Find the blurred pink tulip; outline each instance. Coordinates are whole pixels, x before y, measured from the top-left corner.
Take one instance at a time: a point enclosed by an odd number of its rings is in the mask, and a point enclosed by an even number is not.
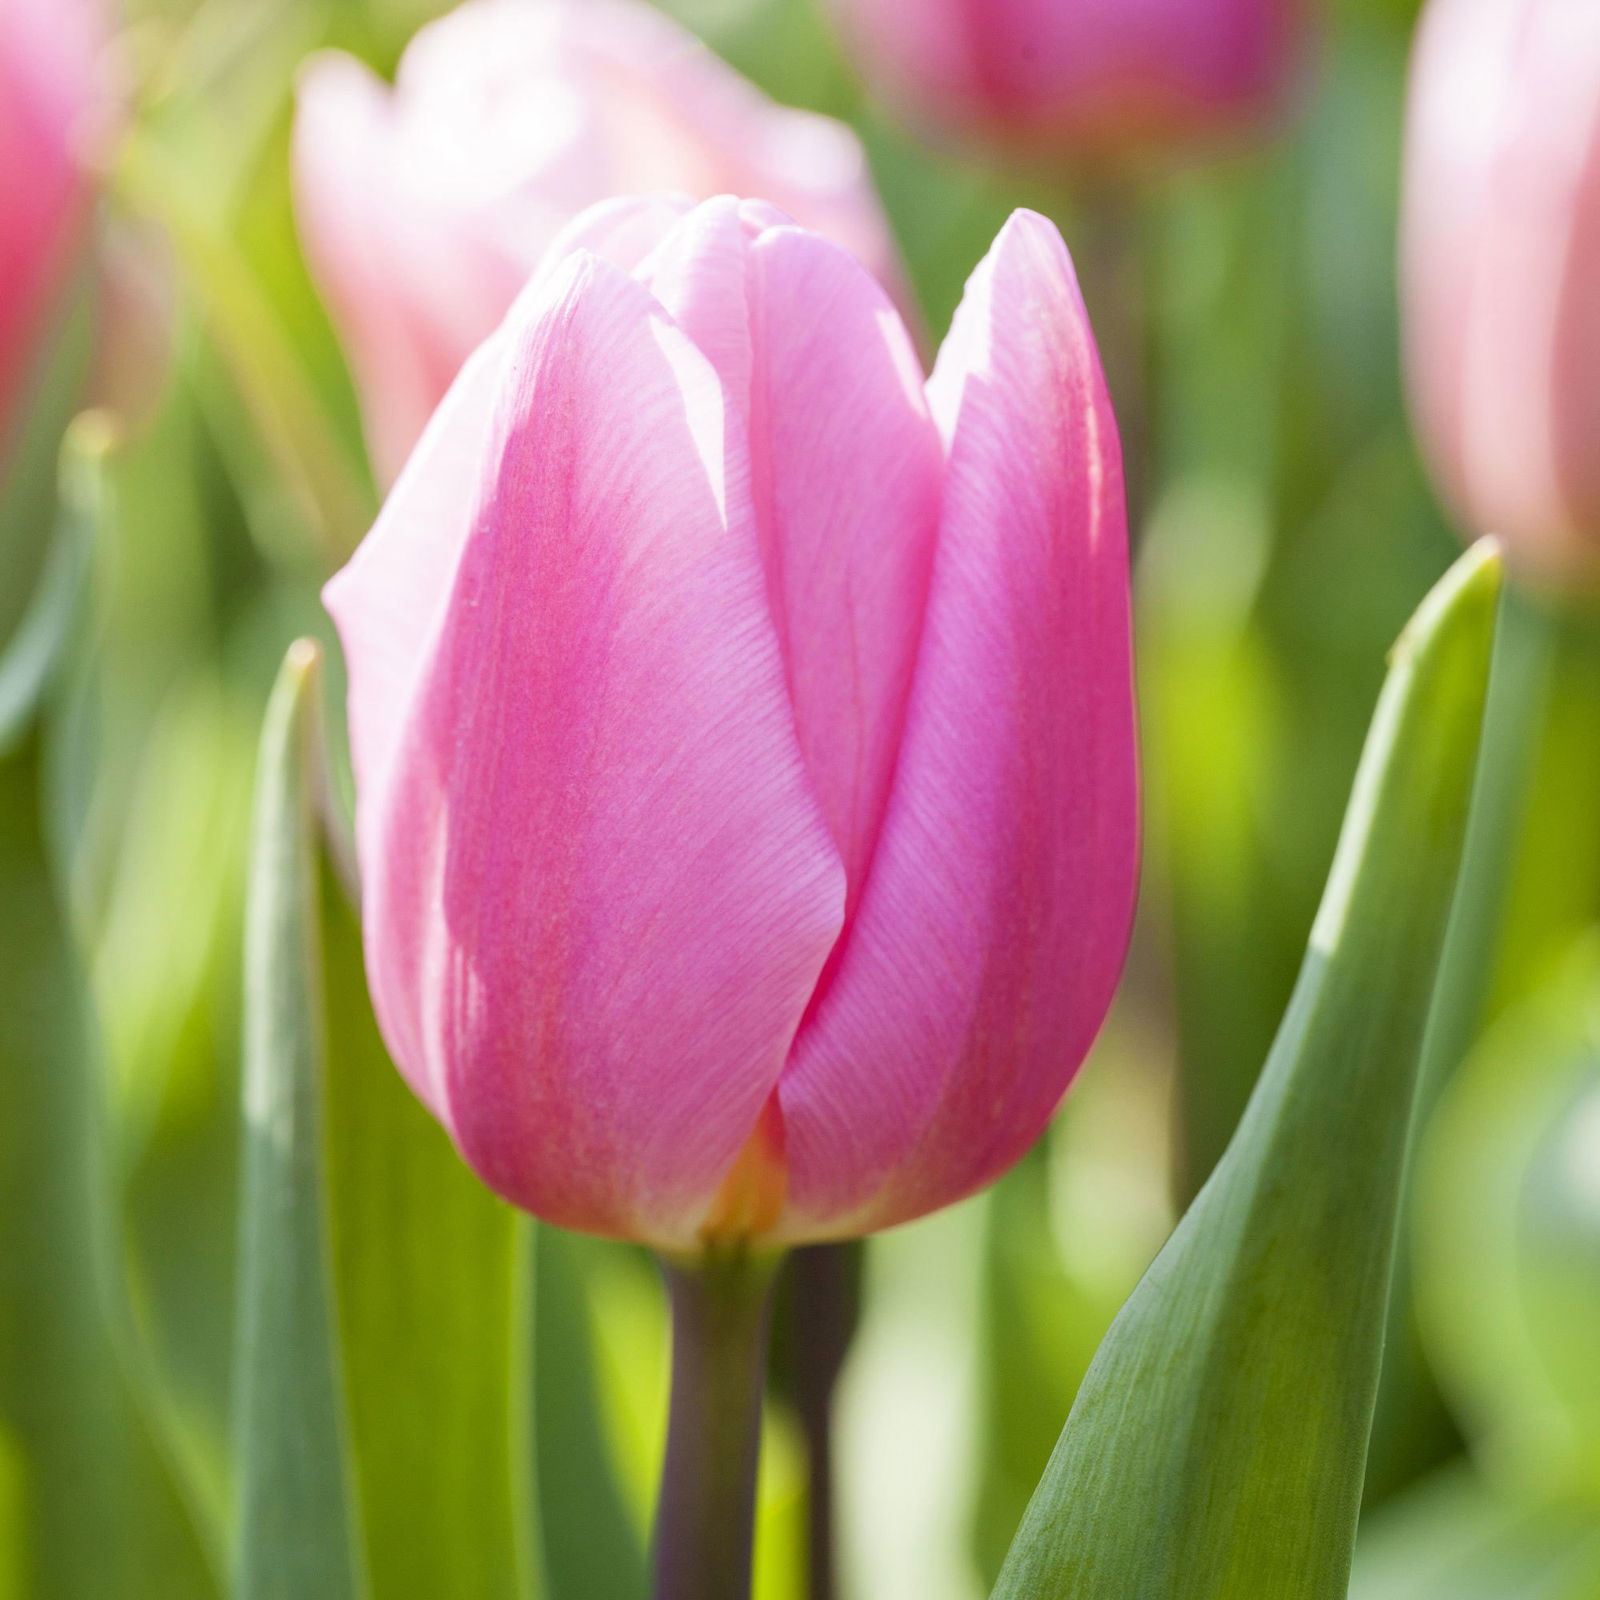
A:
[[[794,1240],[864,1233],[952,1202],[998,1176],[1038,1137],[1101,1025],[1123,958],[1136,884],[1137,806],[1124,505],[1117,433],[1071,263],[1053,226],[1029,212],[1013,217],[978,270],[927,385],[904,326],[878,282],[843,250],[762,204],[719,198],[696,208],[660,201],[615,202],[583,217],[449,391],[366,542],[325,594],[348,657],[369,976],[386,1038],[411,1084],[491,1188],[559,1224],[681,1248],[724,1234]]]
[[[1466,535],[1499,534],[1528,570],[1554,577],[1600,567],[1600,7],[1594,0],[1434,0],[1423,16],[1413,63],[1402,220],[1402,299],[1412,405],[1425,449]]]
[[[71,268],[72,245],[86,214],[89,185],[84,166],[98,114],[103,110],[99,64],[103,40],[99,9],[85,0],[0,0],[0,444],[8,437],[39,358],[40,349]]]
[[[419,32],[405,53],[392,91],[359,62],[339,54],[319,56],[303,75],[295,133],[296,202],[308,258],[337,324],[360,389],[370,449],[381,479],[391,481],[469,351],[494,329],[559,229],[592,202],[667,189],[701,199],[723,192],[767,196],[805,224],[837,240],[892,283],[897,272],[893,248],[858,141],[841,123],[774,105],[675,24],[641,0],[471,0]]]
[[[870,82],[914,121],[1052,159],[1073,158],[1097,162],[1213,141],[1247,128],[1275,109],[1292,74],[1301,0],[833,0],[846,38]]]

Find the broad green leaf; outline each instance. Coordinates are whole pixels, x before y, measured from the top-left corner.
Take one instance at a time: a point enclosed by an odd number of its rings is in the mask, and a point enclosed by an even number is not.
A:
[[[373,1600],[520,1600],[538,1590],[529,1512],[527,1397],[528,1314],[522,1221],[464,1166],[446,1136],[411,1093],[382,1046],[366,991],[359,927],[341,891],[330,881],[323,906],[333,1055],[329,1072],[328,1128],[335,1273],[353,1456]]]
[[[235,1434],[237,1511],[234,1600],[346,1600],[361,1593],[349,1500],[344,1420],[330,1279],[328,1214],[323,1166],[322,1089],[326,1052],[320,979],[315,808],[317,651],[304,640],[291,648],[268,709],[258,778],[246,927],[245,1053]]]
[[[1399,643],[1378,707],[1297,991],[1242,1124],[1215,1172],[1116,1321],[1094,1361],[994,1592],[999,1600],[1344,1600],[1377,1379],[1396,1223],[1421,1040],[1460,859],[1483,710],[1500,573],[1493,550],[1482,546],[1464,557],[1425,602]]]

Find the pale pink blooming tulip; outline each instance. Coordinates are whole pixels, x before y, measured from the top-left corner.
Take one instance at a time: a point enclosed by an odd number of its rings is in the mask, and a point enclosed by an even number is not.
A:
[[[902,322],[877,281],[840,248],[762,204],[721,198],[687,210],[656,201],[614,205],[583,218],[450,390],[362,548],[326,591],[347,654],[369,978],[386,1039],[411,1084],[488,1185],[526,1209],[563,1225],[680,1248],[730,1233],[781,1241],[855,1234],[916,1216],[992,1181],[1039,1135],[1098,1030],[1118,976],[1133,906],[1137,826],[1124,505],[1117,435],[1090,330],[1061,237],[1038,215],[1014,216],[975,275],[928,384]]]
[[[894,251],[860,145],[848,129],[833,120],[776,106],[645,0],[471,0],[418,33],[404,55],[393,90],[350,57],[329,53],[314,60],[301,81],[294,141],[296,206],[308,260],[334,317],[360,392],[370,449],[380,477],[390,482],[468,353],[494,329],[554,237],[578,212],[603,199],[671,189],[699,199],[723,192],[766,196],[805,224],[837,240],[890,282],[898,282]]]
[[[1016,148],[1045,159],[1078,158],[1094,162],[1165,151],[1234,135],[1272,113],[1293,76],[1303,0],[834,0],[844,36],[870,83],[915,122]]]
[[[87,214],[89,183],[85,165],[97,119],[104,110],[99,62],[103,39],[100,9],[84,0],[0,0],[0,453],[14,427],[39,362],[44,339],[56,314],[72,267],[72,248]]]
[[[1466,535],[1499,534],[1530,571],[1556,576],[1600,568],[1600,5],[1591,0],[1435,0],[1423,16],[1413,63],[1402,223],[1403,312],[1413,408],[1430,461]]]

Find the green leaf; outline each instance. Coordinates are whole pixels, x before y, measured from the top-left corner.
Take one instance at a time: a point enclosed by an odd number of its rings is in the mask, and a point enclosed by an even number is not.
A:
[[[364,979],[359,925],[341,891],[330,882],[323,913],[333,1051],[329,1077],[328,1125],[335,1273],[352,1445],[373,1600],[522,1600],[530,1591],[537,1556],[532,1548],[527,1413],[528,1312],[523,1221],[473,1176],[394,1067],[377,1032]]]
[[[237,1515],[234,1600],[345,1600],[360,1593],[347,1485],[348,1475],[332,1303],[321,1125],[325,1047],[320,980],[315,818],[317,649],[305,640],[291,648],[268,709],[259,768],[247,915],[242,1180],[235,1425]]]
[[[79,260],[57,303],[37,331],[37,354],[8,420],[0,429],[0,641],[12,638],[37,587],[53,530],[62,440],[76,411],[95,348],[93,307],[99,292],[87,261]]]
[[[1308,954],[1287,1015],[1244,1119],[1223,1160],[1114,1324],[1090,1370],[994,1592],[1000,1600],[1344,1600],[1362,1486],[1420,1044],[1456,879],[1481,728],[1500,572],[1491,546],[1467,554],[1424,603],[1398,645],[1367,744]]]
[[[534,1329],[536,1358],[533,1410],[538,1490],[548,1591],[552,1600],[582,1600],[585,1595],[603,1595],[608,1600],[642,1600],[648,1590],[645,1550],[627,1510],[607,1446],[592,1336],[586,1268],[592,1255],[608,1246],[545,1226],[537,1231]]]
[[[158,221],[171,236],[178,262],[214,327],[214,340],[254,426],[268,461],[273,494],[286,494],[311,538],[311,555],[332,565],[344,559],[371,518],[372,496],[359,467],[339,445],[339,433],[290,333],[245,251],[186,178],[184,167],[152,137],[130,139],[123,153],[119,184],[128,205]],[[236,453],[247,442],[226,425],[218,443]],[[309,552],[286,549],[269,551],[277,559],[292,560]]]
[[[0,652],[0,756],[15,747],[25,733],[71,636],[78,616],[96,530],[103,521],[106,490],[106,461],[115,441],[113,427],[103,412],[80,415],[69,430],[62,446],[60,496],[55,538],[51,542],[31,601],[11,639]]]
[[[78,1600],[105,1595],[124,1600],[200,1600],[214,1593],[202,1553],[166,1468],[129,1396],[112,1335],[102,1280],[111,1254],[92,1017],[61,908],[40,823],[38,739],[32,738],[0,765],[0,1122],[0,1594],[36,1600]]]

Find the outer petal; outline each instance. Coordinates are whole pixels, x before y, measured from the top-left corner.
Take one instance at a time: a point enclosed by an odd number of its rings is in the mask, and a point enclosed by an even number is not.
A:
[[[1121,966],[1136,890],[1137,792],[1124,508],[1116,430],[1085,315],[1061,239],[1045,220],[1023,212],[1011,220],[972,282],[929,391],[950,443],[945,505],[922,648],[891,805],[859,914],[831,986],[800,1037],[780,1087],[790,1162],[790,1236],[805,1237],[885,1226],[950,1202],[995,1177],[1037,1137],[1100,1026]]]
[[[519,1204],[560,1224],[687,1244],[769,1096],[842,915],[843,876],[803,774],[751,530],[727,522],[721,391],[710,368],[640,285],[581,253],[530,293],[495,340],[503,365],[481,480],[449,525],[431,520],[458,487],[432,495],[423,457],[399,487],[368,558],[330,586],[329,603],[357,657],[352,722],[382,728],[385,682],[360,668],[389,617],[407,636],[391,640],[391,663],[411,647],[425,663],[391,690],[410,699],[385,765],[381,735],[361,758],[380,775],[361,790],[369,966],[381,1022],[403,1068],[487,1183]],[[413,637],[412,581],[397,543],[459,538],[460,562],[432,639]],[[459,423],[467,456],[477,419],[469,402],[442,415],[428,446]]]

